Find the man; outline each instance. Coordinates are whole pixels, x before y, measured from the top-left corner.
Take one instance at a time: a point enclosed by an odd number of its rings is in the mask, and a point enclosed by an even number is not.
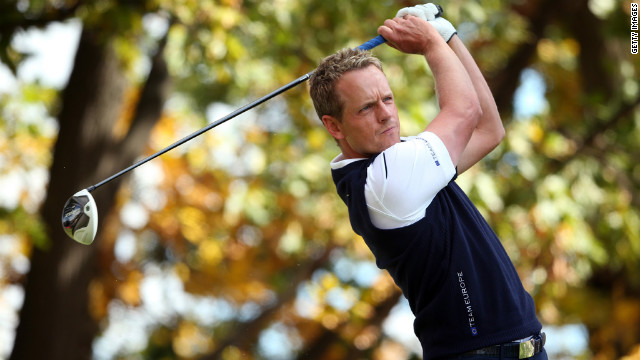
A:
[[[363,51],[346,49],[324,59],[310,78],[310,93],[317,112],[327,130],[336,140],[341,152],[331,163],[332,173],[339,194],[348,207],[351,224],[355,232],[362,236],[374,255],[378,266],[387,269],[407,299],[415,316],[414,330],[421,343],[424,359],[459,358],[519,358],[546,359],[544,339],[531,296],[526,293],[514,268],[498,238],[454,180],[495,148],[504,136],[504,130],[492,95],[481,72],[449,22],[442,18],[440,9],[431,3],[401,10],[396,18],[387,20],[378,30],[390,46],[404,53],[423,55],[433,73],[440,112],[418,136],[400,139],[398,115],[393,95],[378,59]]]

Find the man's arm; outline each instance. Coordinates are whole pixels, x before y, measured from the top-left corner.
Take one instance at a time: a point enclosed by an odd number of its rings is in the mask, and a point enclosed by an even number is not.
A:
[[[397,16],[408,14],[415,15],[432,24],[442,37],[451,47],[462,63],[470,77],[481,104],[483,114],[478,123],[458,163],[458,173],[462,173],[480,160],[496,147],[504,136],[504,129],[492,94],[483,76],[471,55],[457,36],[457,31],[450,22],[442,17],[443,13],[442,8],[431,3],[401,9]]]
[[[385,21],[378,31],[387,41],[389,45],[405,53],[418,54],[424,55],[433,74],[436,84],[436,91],[441,111],[425,129],[434,133],[442,140],[448,151],[454,166],[458,164],[476,128],[482,113],[480,102],[472,81],[463,64],[452,48],[448,46],[435,28],[425,20],[409,15],[404,18],[396,18]]]
[[[458,173],[461,174],[487,155],[499,144],[505,135],[505,131],[492,93],[483,75],[471,55],[457,35],[453,35],[448,44],[458,57],[466,70],[472,82],[480,102],[482,110],[482,115],[479,120],[466,147],[462,153],[458,162]]]

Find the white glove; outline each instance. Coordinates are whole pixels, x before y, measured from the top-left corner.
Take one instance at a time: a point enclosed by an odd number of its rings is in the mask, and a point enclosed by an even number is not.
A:
[[[453,25],[447,20],[442,17],[443,12],[441,6],[430,3],[410,7],[406,7],[398,11],[395,17],[403,17],[406,15],[410,15],[418,17],[429,22],[439,33],[446,42],[449,42],[453,35],[457,33],[457,32]]]
[[[427,3],[410,7],[406,7],[398,11],[396,17],[403,17],[406,15],[410,15],[418,17],[424,20],[429,21],[433,20],[437,17],[442,15],[442,9],[438,6],[431,3]]]

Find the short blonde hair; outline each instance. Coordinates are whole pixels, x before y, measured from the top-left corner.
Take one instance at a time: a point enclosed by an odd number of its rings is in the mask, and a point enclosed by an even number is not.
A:
[[[368,51],[357,49],[346,48],[338,52],[323,59],[320,64],[310,77],[309,81],[310,87],[310,93],[316,112],[321,120],[324,115],[332,116],[340,121],[342,115],[344,104],[335,89],[336,83],[344,73],[354,70],[363,69],[372,65],[383,71],[381,62]]]

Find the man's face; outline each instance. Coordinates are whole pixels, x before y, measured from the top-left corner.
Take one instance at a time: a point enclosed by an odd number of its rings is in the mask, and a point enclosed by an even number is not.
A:
[[[349,71],[340,77],[336,84],[336,89],[344,104],[342,121],[326,115],[322,119],[331,134],[339,141],[343,155],[347,158],[353,158],[370,157],[379,153],[400,141],[398,114],[391,89],[383,72],[376,67],[372,65],[367,68]]]

